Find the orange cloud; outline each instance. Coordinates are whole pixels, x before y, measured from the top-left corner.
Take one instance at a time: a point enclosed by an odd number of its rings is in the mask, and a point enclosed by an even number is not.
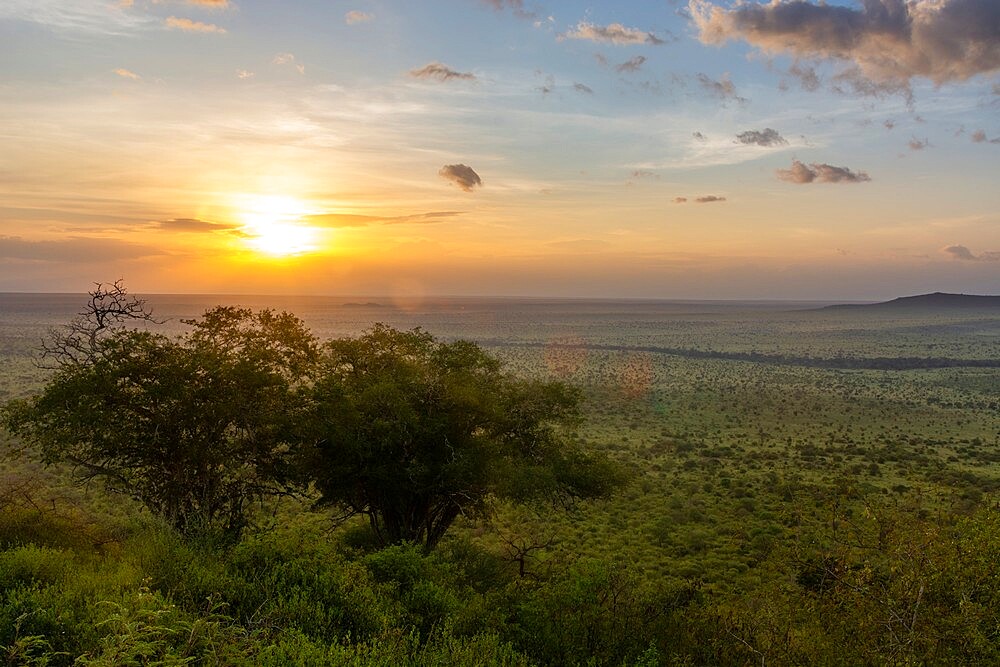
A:
[[[181,18],[170,16],[165,21],[166,26],[171,29],[179,29],[184,31],[193,32],[215,33],[224,34],[226,30],[214,24],[205,23],[185,18]]]
[[[141,76],[127,69],[123,68],[118,68],[112,71],[122,78],[133,80],[140,80]]]

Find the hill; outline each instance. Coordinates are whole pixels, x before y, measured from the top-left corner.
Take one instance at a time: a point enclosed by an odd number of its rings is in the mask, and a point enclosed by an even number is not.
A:
[[[840,309],[865,310],[939,310],[1000,309],[1000,296],[955,294],[936,292],[927,294],[897,298],[889,301],[869,304],[843,304],[827,306],[820,310]]]

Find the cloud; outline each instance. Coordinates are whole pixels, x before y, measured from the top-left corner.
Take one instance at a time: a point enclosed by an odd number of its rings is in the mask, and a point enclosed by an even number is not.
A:
[[[922,141],[914,137],[908,142],[908,147],[913,151],[919,151],[924,149],[928,147],[930,143],[926,139]]]
[[[647,61],[647,57],[639,55],[641,56],[636,56],[616,66],[615,68],[619,73],[635,72],[639,71],[643,64]]]
[[[576,27],[560,35],[560,39],[577,39],[619,45],[631,45],[646,44],[659,45],[665,43],[664,40],[649,32],[627,27],[619,23],[613,23],[606,26],[602,26],[582,21]]]
[[[243,80],[251,78],[255,76],[254,72],[243,69],[237,69],[236,75],[239,79]]]
[[[775,130],[771,128],[766,128],[763,130],[750,130],[742,132],[736,136],[736,142],[741,144],[750,145],[756,145],[764,147],[771,147],[781,145],[787,145],[788,141],[784,138]]]
[[[440,176],[454,183],[464,191],[471,192],[476,186],[482,186],[482,181],[479,175],[469,166],[462,164],[455,164],[453,165],[445,165],[438,172]]]
[[[971,138],[972,142],[977,143],[981,143],[988,142],[992,144],[1000,144],[1000,137],[992,139],[988,139],[987,135],[983,129],[979,129],[972,133]]]
[[[788,74],[796,78],[799,82],[801,87],[805,90],[812,92],[816,91],[821,86],[821,80],[813,67],[800,65],[797,61],[788,69]]]
[[[729,78],[728,74],[724,75],[721,79],[716,80],[703,73],[698,73],[697,79],[704,89],[716,97],[723,100],[734,100],[742,104],[748,101],[746,98],[741,97],[737,94],[735,86]]]
[[[689,200],[685,197],[678,196],[673,199],[673,203],[678,204],[686,203]]]
[[[124,68],[118,68],[112,71],[120,77],[132,80],[140,80],[142,77],[134,72]]]
[[[832,76],[831,90],[842,95],[852,93],[858,95],[881,98],[890,95],[900,95],[905,99],[908,106],[912,108],[914,104],[914,96],[908,80],[900,79],[879,81],[867,76],[859,67],[850,67]]]
[[[273,64],[281,66],[288,65],[293,65],[298,72],[304,75],[305,71],[305,67],[304,64],[296,62],[296,58],[294,54],[287,52],[283,52],[275,55],[272,61]]]
[[[215,9],[225,9],[231,6],[230,0],[184,0],[187,4],[200,6]],[[154,0],[155,5],[166,1],[164,0]],[[131,6],[131,0],[129,6]]]
[[[441,82],[445,82],[453,80],[463,80],[476,81],[476,76],[470,72],[460,72],[453,69],[442,63],[434,61],[418,69],[411,70],[408,74],[412,77],[420,79],[435,79]]]
[[[695,203],[704,203],[725,202],[727,197],[712,195],[707,195],[695,198]]]
[[[858,8],[824,3],[815,4],[801,0],[773,0],[767,4],[740,3],[730,8],[720,7],[707,0],[690,0],[689,6],[702,43],[721,45],[730,40],[742,40],[767,53],[784,53],[799,58],[851,62],[869,78],[878,82],[902,82],[918,76],[939,83],[963,80],[1000,69],[1000,4],[994,0],[865,0]]]
[[[498,12],[507,9],[512,10],[514,14],[520,18],[527,19],[533,19],[537,17],[536,13],[525,10],[523,0],[483,0],[484,4],[488,5]]]
[[[68,263],[95,263],[126,259],[136,259],[149,256],[164,254],[162,250],[111,238],[73,237],[58,240],[30,241],[14,236],[0,236],[0,259],[10,259]]]
[[[798,184],[807,184],[815,182],[824,183],[856,183],[870,181],[871,179],[867,173],[822,163],[812,163],[808,165],[793,159],[791,169],[779,169],[775,171],[780,180]]]
[[[631,178],[635,179],[650,178],[658,179],[659,177],[656,173],[650,170],[646,169],[636,169],[631,172]]]
[[[441,222],[448,218],[463,215],[462,211],[437,211],[424,213],[399,216],[377,216],[358,214],[352,214],[330,213],[306,216],[305,220],[311,224],[320,226],[337,228],[348,227],[360,227],[381,224],[385,225],[404,224],[425,224]]]
[[[547,242],[545,245],[554,249],[572,252],[588,252],[604,250],[610,245],[607,241],[596,239],[574,239],[572,240],[567,240]]]
[[[593,94],[593,89],[586,85],[581,83],[573,83],[573,90],[582,93],[589,94]]]
[[[165,21],[165,25],[170,29],[178,29],[189,32],[196,32],[226,34],[226,30],[214,24],[206,23],[185,18],[170,16]]]
[[[215,223],[198,219],[190,218],[176,218],[167,220],[159,221],[156,223],[159,228],[166,231],[183,232],[213,232],[222,231],[226,232],[235,230],[238,226],[221,223]]]
[[[345,23],[349,25],[354,25],[360,23],[368,22],[374,19],[374,15],[357,10],[347,11],[345,15]]]
[[[83,32],[110,35],[134,34],[138,30],[149,27],[156,19],[129,10],[127,5],[116,6],[104,0],[74,0],[70,2],[63,0],[4,0],[0,5],[0,20],[8,19],[33,23],[52,30]]]
[[[702,133],[700,131],[696,131],[692,133],[692,137],[698,141],[702,142],[707,141],[707,137]]]
[[[968,261],[993,262],[1000,261],[1000,252],[994,251],[988,251],[976,255],[967,247],[963,245],[952,245],[941,248],[941,252],[948,255],[955,260]]]
[[[153,4],[166,4],[170,2],[178,3],[183,2],[189,5],[193,5],[213,9],[228,9],[231,5],[230,0],[152,0]],[[134,5],[134,0],[120,0],[119,5],[130,7]]]

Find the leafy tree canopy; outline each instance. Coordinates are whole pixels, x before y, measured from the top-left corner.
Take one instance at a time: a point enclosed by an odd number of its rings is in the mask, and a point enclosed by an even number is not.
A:
[[[376,536],[384,543],[414,542],[431,551],[458,516],[485,517],[494,498],[521,500],[543,498],[566,502],[606,494],[622,480],[619,470],[605,459],[584,454],[566,438],[578,415],[578,392],[563,383],[518,379],[503,372],[499,361],[469,341],[441,342],[422,330],[400,331],[379,323],[360,337],[335,340],[324,345],[312,395],[311,427],[317,444],[308,459],[309,469],[324,502],[367,517]]]
[[[4,415],[7,427],[37,448],[46,462],[69,461],[80,480],[103,479],[111,490],[132,496],[181,531],[214,527],[236,535],[246,523],[248,505],[266,496],[284,491],[291,482],[289,426],[295,412],[295,387],[315,356],[316,342],[301,321],[288,314],[218,306],[192,322],[189,334],[175,339],[156,333],[124,327],[118,314],[99,308],[76,319],[61,338],[47,346],[63,353],[47,356],[56,361],[54,376],[39,396],[7,405]],[[126,309],[132,314],[146,312],[130,301]],[[120,292],[114,307],[120,310],[127,299]],[[92,295],[91,305],[105,300]]]

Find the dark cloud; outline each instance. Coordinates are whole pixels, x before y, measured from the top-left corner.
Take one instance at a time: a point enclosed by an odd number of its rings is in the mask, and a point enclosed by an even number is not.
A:
[[[374,216],[368,215],[331,213],[306,216],[305,220],[314,225],[339,228],[344,227],[360,227],[381,224],[385,225],[402,224],[424,224],[441,222],[448,218],[462,215],[462,211],[439,211],[399,216]]]
[[[581,21],[576,27],[560,35],[560,39],[578,39],[618,45],[631,45],[646,44],[659,45],[666,42],[652,33],[638,29],[626,27],[618,22],[603,26]]]
[[[630,177],[633,179],[640,179],[649,178],[658,179],[659,177],[656,173],[650,170],[644,169],[637,169],[632,171]]]
[[[581,93],[590,94],[594,92],[590,87],[584,84],[580,83],[573,83],[573,90]]]
[[[908,106],[912,108],[914,104],[914,95],[907,79],[897,79],[880,81],[867,76],[859,67],[850,67],[833,76],[831,88],[834,92],[841,94],[852,94],[879,98],[891,95],[899,95],[904,98]]]
[[[704,203],[725,202],[727,197],[712,195],[706,195],[704,196],[700,196],[694,199],[695,203]]]
[[[524,19],[533,19],[537,17],[537,13],[525,10],[523,0],[483,0],[484,4],[488,5],[498,12],[507,9],[512,11],[514,15]]]
[[[132,259],[164,254],[161,250],[148,246],[136,244],[112,238],[72,237],[57,240],[31,241],[14,236],[0,236],[0,258],[67,263],[94,263]]]
[[[482,187],[482,181],[479,175],[469,166],[462,164],[444,165],[438,172],[440,176],[452,182],[466,192],[470,192],[476,187]]]
[[[638,72],[647,59],[645,56],[638,55],[620,64],[615,67],[616,71],[623,73]]]
[[[788,74],[796,78],[803,89],[812,92],[816,91],[821,85],[821,81],[814,68],[810,66],[804,66],[797,62],[788,69]]]
[[[884,127],[889,131],[893,130],[895,126],[895,122],[890,119],[888,119],[883,122]]]
[[[703,73],[698,73],[697,79],[704,89],[716,97],[723,100],[734,100],[740,103],[745,103],[749,100],[738,95],[735,86],[726,74],[719,80],[714,79]]]
[[[969,248],[963,245],[952,245],[941,248],[941,252],[946,254],[954,259],[964,261],[991,262],[1000,261],[1000,252],[994,251],[983,252],[978,255],[974,254]]]
[[[544,95],[554,92],[556,85],[554,75],[549,74],[545,76],[545,82],[540,86],[535,89],[539,91]],[[540,70],[536,70],[535,74],[539,76],[545,74]]]
[[[678,196],[673,199],[673,203],[678,204],[686,203],[689,200],[685,197]]]
[[[929,143],[926,139],[920,140],[914,137],[908,143],[908,147],[913,151],[919,151],[924,149],[928,147]]]
[[[766,128],[763,130],[750,130],[742,132],[736,136],[736,142],[741,144],[750,145],[756,145],[764,147],[769,147],[781,145],[787,145],[788,141],[775,130],[771,128]]]
[[[786,53],[795,57],[852,62],[868,78],[877,82],[900,82],[919,76],[940,83],[963,80],[1000,69],[1000,4],[995,0],[866,0],[858,7],[793,0],[775,0],[766,4],[739,3],[730,8],[718,6],[707,0],[690,0],[689,5],[702,43],[722,44],[730,40],[742,40],[768,53]]]
[[[858,183],[872,180],[866,172],[855,172],[848,168],[819,163],[812,163],[808,165],[793,159],[791,169],[782,169],[776,170],[778,178],[785,181],[798,184],[809,184],[814,182],[825,183]]]
[[[215,223],[198,219],[188,218],[176,218],[155,223],[163,230],[182,232],[205,232],[228,231],[234,230],[238,226],[219,223]]]
[[[442,82],[454,80],[463,80],[476,81],[476,76],[470,72],[460,72],[455,70],[440,62],[432,62],[420,68],[412,70],[408,73],[412,77],[422,79],[435,79]]]
[[[696,131],[692,133],[692,137],[697,140],[702,142],[707,141],[707,137],[702,133],[700,131]]]

